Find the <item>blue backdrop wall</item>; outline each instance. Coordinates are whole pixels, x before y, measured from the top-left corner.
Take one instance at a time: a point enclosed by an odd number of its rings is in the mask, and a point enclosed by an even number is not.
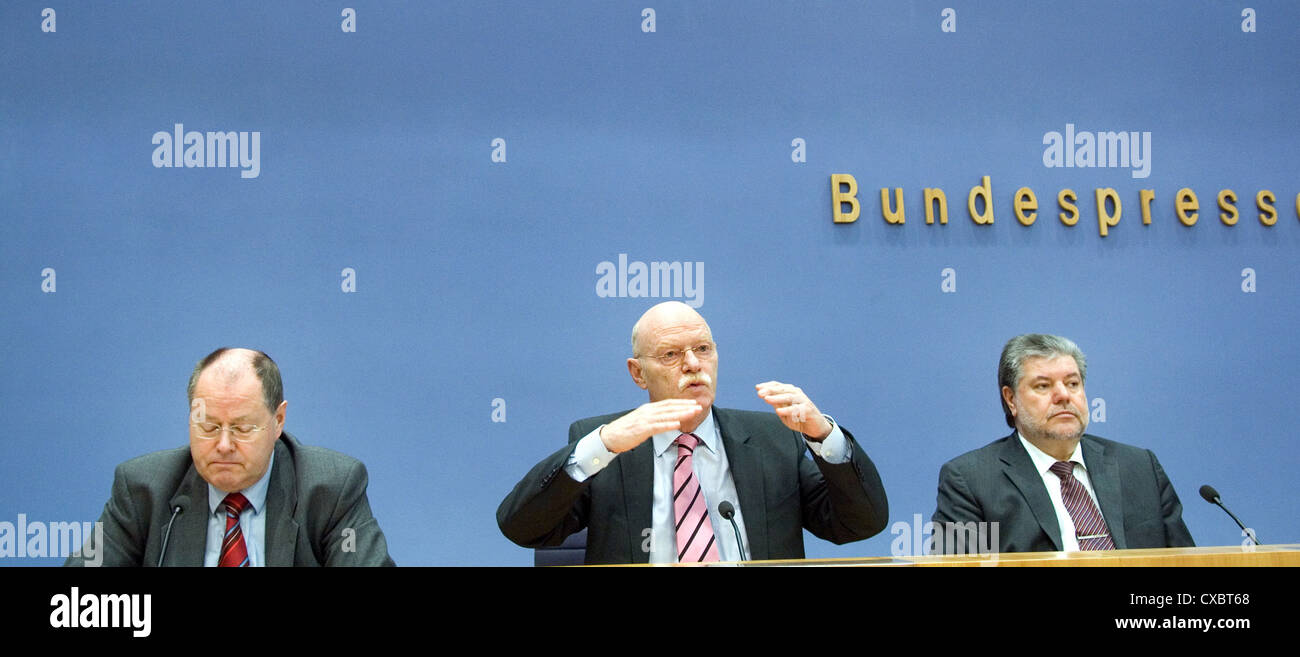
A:
[[[528,468],[562,443],[571,420],[644,402],[624,367],[631,324],[653,302],[678,297],[700,307],[721,347],[719,405],[762,410],[752,384],[773,378],[798,384],[860,439],[881,470],[895,523],[931,515],[940,464],[1005,434],[994,371],[1005,340],[1026,331],[1067,334],[1090,356],[1091,432],[1154,449],[1186,505],[1185,519],[1199,545],[1241,543],[1239,531],[1195,492],[1210,482],[1266,542],[1297,542],[1293,394],[1300,387],[1297,294],[1300,290],[1300,145],[1294,109],[1300,97],[1300,6],[1288,0],[1140,2],[472,2],[108,2],[41,0],[0,4],[0,441],[0,521],[94,521],[103,506],[116,462],[186,442],[185,382],[196,359],[222,344],[265,349],[283,368],[291,433],[364,459],[371,473],[370,500],[399,565],[528,565],[532,554],[505,541],[495,525],[495,507]],[[889,555],[897,536],[892,532],[840,548],[809,537],[809,556]],[[635,263],[677,263],[691,285],[639,288]],[[850,223],[853,201],[833,202],[832,175],[853,176],[859,217]],[[949,220],[926,223],[924,190],[943,189]],[[1024,187],[1037,204],[1031,225],[1016,217]],[[987,175],[989,196],[967,202]],[[191,130],[205,149],[184,151]],[[2,564],[61,563],[8,557]]]

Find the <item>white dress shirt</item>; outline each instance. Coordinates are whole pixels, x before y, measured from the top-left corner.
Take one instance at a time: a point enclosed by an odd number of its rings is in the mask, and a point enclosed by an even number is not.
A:
[[[730,521],[719,515],[718,506],[722,501],[730,501],[736,510],[733,517],[743,538],[747,536],[741,507],[722,441],[712,411],[692,433],[702,441],[692,455],[693,467],[706,501],[717,545],[719,561],[742,561],[748,558],[748,544],[742,554]],[[654,482],[651,527],[644,529],[642,546],[649,551],[649,563],[671,564],[677,562],[675,522],[672,500],[673,472],[677,456],[675,442],[681,431],[657,433],[650,438],[654,457]],[[581,482],[606,468],[619,455],[606,449],[600,435],[602,425],[579,440],[565,468],[565,472],[575,480]],[[841,464],[850,460],[852,452],[842,431],[830,416],[825,416],[832,426],[832,432],[821,443],[804,437],[810,449],[828,463]]]
[[[1049,469],[1058,460],[1036,447],[1017,432],[1017,435],[1031,458],[1042,479],[1053,505],[1060,529],[1063,551],[1079,551],[1079,545],[1073,520],[1063,502],[1061,491],[1061,479]],[[1073,454],[1069,460],[1073,463],[1073,477],[1081,482],[1100,514],[1101,510],[1091,483],[1084,460],[1080,444],[1076,444]]]

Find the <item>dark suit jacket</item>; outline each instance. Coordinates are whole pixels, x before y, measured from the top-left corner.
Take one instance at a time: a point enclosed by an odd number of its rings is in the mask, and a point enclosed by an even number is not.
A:
[[[286,431],[277,442],[266,498],[265,565],[271,566],[393,565],[383,533],[371,513],[366,492],[368,480],[365,467],[360,461],[329,449],[302,445]],[[172,525],[163,566],[203,566],[208,522],[208,484],[195,470],[188,446],[149,454],[121,463],[115,472],[112,494],[99,520],[104,524],[103,566],[156,566],[172,511],[178,505],[184,508]],[[84,565],[84,557],[69,557],[64,566]]]
[[[953,459],[940,469],[936,512],[931,519],[936,523],[999,522],[998,552],[1059,551],[1063,549],[1057,517],[1046,488],[1029,455],[1014,432],[1009,436]],[[1173,487],[1152,451],[1085,434],[1081,440],[1083,456],[1097,500],[1117,549],[1191,546],[1195,545],[1181,517],[1182,506]],[[941,552],[975,553],[975,546],[944,543]]]
[[[815,456],[807,458],[808,449],[801,436],[785,427],[775,414],[713,408],[745,522],[747,555],[753,560],[803,558],[803,528],[835,544],[864,539],[879,533],[886,525],[888,514],[886,495],[874,465],[848,431],[841,428],[854,451],[850,462],[834,466]],[[648,563],[649,555],[642,547],[652,523],[653,469],[653,440],[649,440],[619,456],[607,467],[580,484],[563,471],[578,440],[599,426],[622,416],[625,412],[576,421],[569,429],[569,445],[546,458],[527,474],[501,504],[496,515],[504,536],[524,547],[558,546],[568,536],[588,526],[587,563]]]

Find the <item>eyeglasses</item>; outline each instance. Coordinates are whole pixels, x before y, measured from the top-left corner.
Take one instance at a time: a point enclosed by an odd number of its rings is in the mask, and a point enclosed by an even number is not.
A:
[[[243,424],[228,426],[212,423],[190,423],[197,437],[204,440],[218,439],[224,431],[229,431],[232,439],[238,442],[245,443],[251,442],[257,438],[258,433],[267,429],[268,427],[250,424]]]
[[[687,352],[694,352],[695,356],[700,360],[707,360],[716,356],[716,342],[704,342],[693,347],[670,349],[658,355],[648,355],[638,356],[638,358],[644,357],[657,359],[661,364],[669,367],[677,365],[684,359]]]

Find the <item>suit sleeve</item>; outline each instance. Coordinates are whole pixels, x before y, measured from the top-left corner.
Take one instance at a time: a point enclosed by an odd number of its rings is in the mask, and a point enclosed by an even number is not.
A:
[[[586,527],[589,507],[587,493],[588,482],[579,483],[567,474],[564,469],[579,439],[587,432],[581,430],[578,423],[574,423],[569,429],[569,444],[545,458],[527,473],[501,503],[497,511],[497,521],[502,533],[511,541],[523,547],[532,548],[560,545],[570,535]]]
[[[144,547],[147,534],[141,523],[149,521],[137,511],[125,465],[121,464],[115,470],[111,495],[94,527],[102,529],[103,544],[96,544],[98,529],[93,529],[79,555],[70,555],[64,563],[64,567],[89,566],[143,566]]]
[[[1195,544],[1181,516],[1182,508],[1180,500],[1170,481],[1162,468],[1153,452],[1149,452],[1159,492],[1161,515],[1164,527],[1167,547],[1193,547]]]
[[[395,565],[388,551],[386,539],[377,521],[373,516],[367,497],[368,475],[364,464],[359,461],[353,461],[340,487],[335,507],[320,542],[324,566],[391,566]]]
[[[968,481],[957,464],[951,461],[942,465],[939,477],[936,510],[931,519],[937,526],[984,522],[984,514],[981,505],[969,488]],[[968,554],[968,548],[963,542],[964,533],[952,531],[953,541],[937,541],[931,546],[942,545],[943,552],[949,554]]]
[[[807,529],[820,538],[839,544],[865,539],[877,534],[885,528],[888,520],[888,502],[880,477],[872,461],[848,431],[840,426],[851,447],[852,457],[844,464],[830,464],[814,454],[811,460],[802,457],[802,451],[807,449],[801,438],[796,437],[802,450],[799,460],[803,513]]]

